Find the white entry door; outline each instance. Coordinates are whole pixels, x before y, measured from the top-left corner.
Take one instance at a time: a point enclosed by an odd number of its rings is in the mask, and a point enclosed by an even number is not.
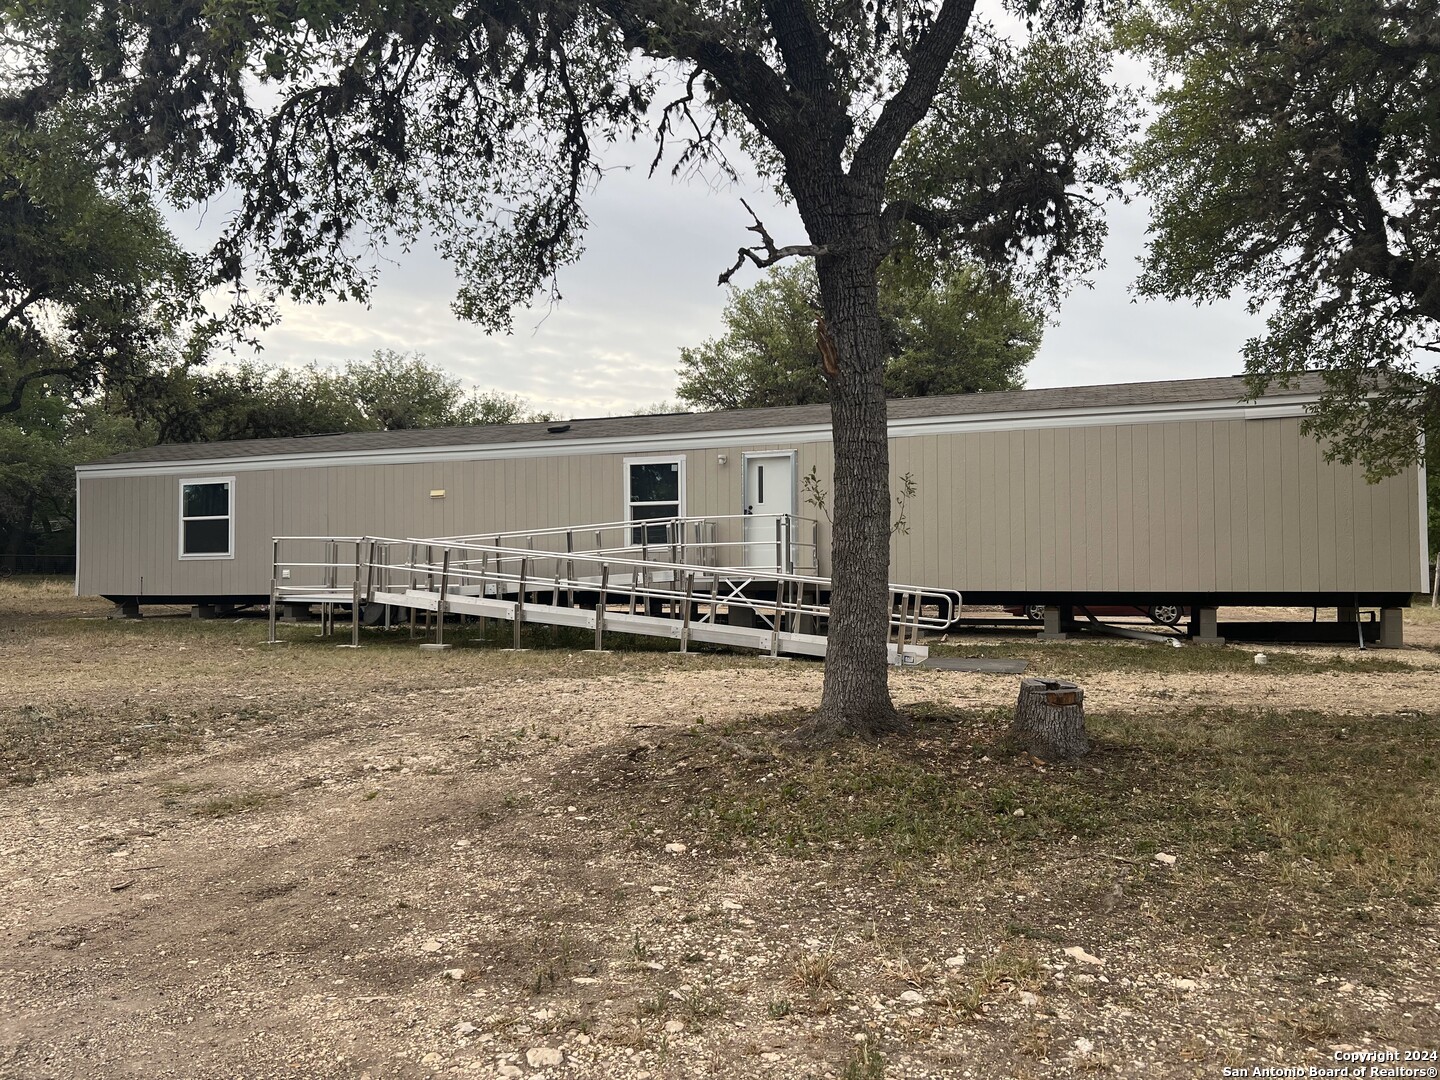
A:
[[[787,452],[745,455],[744,522],[745,566],[783,569],[784,517],[795,515],[795,453]]]

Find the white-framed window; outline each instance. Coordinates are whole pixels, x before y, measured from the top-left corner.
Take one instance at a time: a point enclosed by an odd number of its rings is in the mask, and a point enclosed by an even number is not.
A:
[[[179,483],[179,559],[234,559],[234,477],[183,478]]]
[[[624,459],[625,485],[625,521],[639,521],[683,517],[685,504],[685,456],[636,457]],[[632,544],[667,542],[668,536],[664,526],[632,527],[630,540]]]

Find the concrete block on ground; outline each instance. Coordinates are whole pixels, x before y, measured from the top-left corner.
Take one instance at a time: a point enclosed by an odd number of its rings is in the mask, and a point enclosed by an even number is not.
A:
[[[1192,629],[1192,640],[1195,644],[1210,645],[1224,645],[1225,639],[1218,633],[1217,614],[1217,608],[1194,608],[1191,613]]]
[[[310,604],[289,602],[282,602],[279,606],[278,621],[286,623],[302,623],[314,621]]]
[[[1038,636],[1038,640],[1065,640],[1069,636],[1063,628],[1068,619],[1062,618],[1062,609],[1058,606],[1047,605],[1044,610],[1043,628]],[[1068,609],[1063,614],[1068,615]]]
[[[1379,648],[1396,649],[1403,647],[1403,609],[1397,608],[1385,608],[1381,610]]]

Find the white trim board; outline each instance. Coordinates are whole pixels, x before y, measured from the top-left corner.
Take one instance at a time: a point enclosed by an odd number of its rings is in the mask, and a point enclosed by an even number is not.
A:
[[[178,477],[177,517],[178,521],[177,557],[181,561],[209,561],[232,560],[236,559],[235,524],[237,514],[236,501],[236,478],[232,476],[208,476],[204,477]],[[185,523],[193,520],[223,520],[227,522],[228,548],[224,553],[207,552],[185,553]],[[227,513],[223,519],[219,516],[186,518],[185,514],[184,491],[186,486],[225,485],[227,498]]]
[[[1420,438],[1420,450],[1418,462],[1418,493],[1420,561],[1419,590],[1422,594],[1432,593],[1433,586],[1430,580],[1431,566],[1428,526],[1428,506],[1427,497],[1428,491],[1425,436],[1422,431]]]
[[[609,438],[568,438],[533,442],[374,449],[265,456],[84,465],[76,466],[80,478],[102,478],[264,470],[368,465],[419,464],[459,460],[496,460],[592,454],[660,455],[754,444],[830,442],[832,435],[830,424]],[[1194,421],[1243,420],[1300,417],[1319,395],[1291,395],[1284,398],[1247,403],[1225,401],[907,418],[891,419],[888,427],[890,439],[930,435]]]
[[[80,573],[81,565],[80,561],[81,541],[81,518],[80,477],[78,471],[75,480],[74,496],[75,546],[75,553],[73,595],[77,597],[81,596],[80,589]]]
[[[644,520],[633,518],[631,513],[635,505],[632,501],[630,466],[649,464],[674,464],[677,475],[677,517],[686,517],[686,473],[687,469],[686,454],[675,454],[635,456],[626,456],[623,461],[623,493],[622,518],[627,524]]]

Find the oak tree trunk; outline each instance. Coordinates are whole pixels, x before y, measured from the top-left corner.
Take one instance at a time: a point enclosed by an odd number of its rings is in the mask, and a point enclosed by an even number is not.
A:
[[[1066,760],[1082,756],[1088,752],[1089,746],[1084,724],[1083,691],[1073,683],[1054,680],[1028,678],[1022,680],[1015,712],[1010,731],[1010,740],[1017,747],[1044,761]]]
[[[833,177],[826,197],[798,200],[813,243],[827,248],[816,262],[826,325],[836,347],[838,374],[830,379],[833,437],[832,590],[824,682],[820,707],[807,732],[818,740],[874,735],[896,726],[899,720],[888,692],[887,644],[889,625],[890,510],[888,440],[882,333],[876,276],[882,250],[879,241],[880,192],[847,192],[844,177]]]

